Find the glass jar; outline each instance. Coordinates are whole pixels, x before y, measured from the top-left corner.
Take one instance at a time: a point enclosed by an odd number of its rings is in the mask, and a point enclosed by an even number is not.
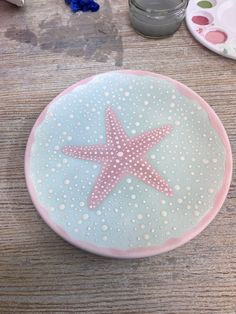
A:
[[[176,32],[180,26],[185,16],[185,11],[189,0],[129,0],[129,12],[131,23],[135,30],[140,34],[146,37],[155,38],[161,38],[169,36]]]

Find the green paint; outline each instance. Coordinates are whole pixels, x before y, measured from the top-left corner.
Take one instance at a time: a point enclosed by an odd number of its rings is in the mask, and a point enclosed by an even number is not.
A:
[[[202,8],[212,8],[213,6],[213,4],[211,2],[207,1],[201,1],[197,3],[199,7],[200,6]]]

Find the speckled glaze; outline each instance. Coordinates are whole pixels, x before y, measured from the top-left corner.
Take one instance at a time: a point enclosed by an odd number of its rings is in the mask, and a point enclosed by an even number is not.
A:
[[[236,0],[190,0],[189,3],[186,14],[186,19],[187,25],[190,31],[195,38],[202,44],[209,49],[219,54],[232,59],[236,59],[236,16],[235,18],[236,10]]]
[[[131,258],[149,256],[173,249],[193,238],[206,227],[218,212],[227,194],[231,180],[232,168],[231,150],[225,130],[213,110],[195,93],[180,83],[165,77],[148,72],[136,71],[116,71],[95,76],[74,85],[58,96],[47,106],[38,119],[30,135],[25,156],[25,168],[27,184],[32,199],[38,211],[50,227],[66,240],[78,247],[94,253],[112,257]]]

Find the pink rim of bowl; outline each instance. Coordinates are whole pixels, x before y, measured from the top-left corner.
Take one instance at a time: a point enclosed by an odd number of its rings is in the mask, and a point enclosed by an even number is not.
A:
[[[28,190],[35,207],[45,222],[62,238],[76,247],[98,255],[117,258],[138,258],[156,255],[162,253],[172,250],[186,243],[201,233],[215,217],[225,201],[230,186],[232,174],[232,152],[227,134],[219,118],[210,106],[196,93],[186,86],[168,77],[150,72],[144,71],[121,70],[113,72],[124,73],[128,75],[150,76],[164,79],[174,84],[179,91],[186,97],[193,100],[196,100],[208,114],[212,126],[217,132],[221,140],[225,147],[226,153],[226,157],[225,172],[221,187],[215,198],[213,207],[191,231],[178,238],[174,238],[170,239],[160,246],[149,247],[125,250],[122,250],[114,248],[102,248],[89,243],[79,241],[73,238],[51,219],[48,213],[48,210],[41,205],[37,199],[37,195],[30,177],[30,167],[31,149],[34,142],[35,133],[37,129],[44,120],[48,110],[49,106],[62,96],[69,93],[78,86],[90,82],[94,77],[83,80],[75,84],[68,88],[56,97],[43,111],[38,118],[31,131],[28,141],[25,154],[25,174]]]

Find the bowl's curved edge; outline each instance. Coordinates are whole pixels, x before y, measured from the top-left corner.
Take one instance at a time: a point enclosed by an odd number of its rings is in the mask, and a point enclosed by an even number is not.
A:
[[[85,84],[91,81],[95,76],[89,78],[81,81],[71,86],[61,93],[51,102],[45,108],[36,121],[32,129],[27,143],[25,155],[25,175],[27,187],[33,203],[38,212],[45,222],[61,237],[68,242],[77,247],[92,253],[108,257],[123,258],[138,258],[151,256],[166,252],[181,246],[195,237],[205,229],[215,217],[225,201],[230,185],[232,177],[232,155],[230,143],[226,132],[222,123],[214,111],[205,101],[205,100],[188,87],[179,82],[168,77],[151,72],[146,71],[126,70],[119,70],[117,71],[106,72],[106,73],[119,72],[128,74],[157,77],[162,78],[171,82],[176,86],[185,97],[195,100],[207,111],[210,121],[213,127],[217,132],[221,139],[226,149],[226,157],[225,174],[223,179],[221,188],[218,192],[215,198],[214,205],[210,211],[204,216],[197,226],[183,236],[178,238],[172,238],[170,239],[160,246],[123,250],[112,248],[101,248],[86,242],[79,241],[73,238],[54,222],[51,219],[47,209],[42,206],[37,199],[37,194],[31,181],[30,176],[30,157],[32,145],[33,145],[35,132],[44,119],[51,104],[53,104],[57,99],[71,91],[78,86]]]

